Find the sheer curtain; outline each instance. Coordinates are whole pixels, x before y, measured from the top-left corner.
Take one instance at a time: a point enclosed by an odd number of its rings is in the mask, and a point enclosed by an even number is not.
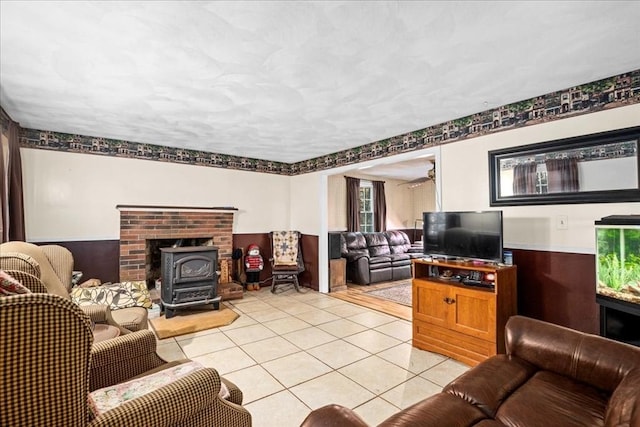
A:
[[[575,192],[579,191],[579,183],[577,159],[563,158],[565,159],[554,159],[546,160],[545,163],[547,170],[548,193],[557,192]]]
[[[374,230],[380,232],[386,231],[386,198],[385,194],[384,181],[372,181],[374,194]]]
[[[2,110],[3,132],[0,145],[0,208],[2,219],[2,232],[0,238],[0,242],[12,240],[25,241],[24,213],[21,160],[20,156],[19,137],[19,125],[8,117]],[[8,123],[8,128],[5,135],[4,123]]]
[[[359,193],[360,179],[345,176],[346,181],[347,223],[347,231],[351,232],[360,230],[360,219],[359,215],[360,209],[359,205],[360,201]]]

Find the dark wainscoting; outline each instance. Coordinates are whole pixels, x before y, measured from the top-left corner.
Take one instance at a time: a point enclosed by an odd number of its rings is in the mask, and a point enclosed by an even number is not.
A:
[[[595,301],[595,256],[590,254],[580,254],[512,249],[514,262],[518,268],[518,308],[520,314],[590,333],[599,334],[599,307]],[[74,257],[74,268],[84,272],[83,279],[97,278],[105,282],[119,282],[119,240],[98,240],[91,241],[43,242],[37,244],[58,244],[69,249]],[[301,285],[319,290],[318,245],[318,235],[302,235],[302,247],[306,270],[300,277]],[[269,260],[271,253],[269,237],[268,233],[233,234],[233,248],[243,247],[245,251],[248,245],[254,243],[260,247],[265,263],[265,268],[260,275],[260,281],[268,280],[262,286],[270,286],[271,270]],[[234,274],[237,267],[234,262]]]
[[[591,254],[582,254],[525,250],[512,250],[514,263],[518,269],[517,275],[518,283],[518,309],[520,314],[557,324],[589,333],[599,334],[599,308],[595,300],[595,256]]]
[[[74,270],[83,271],[82,281],[92,278],[100,279],[103,282],[119,282],[119,256],[120,245],[119,240],[96,240],[94,241],[76,241],[54,242],[38,243],[38,245],[53,244],[63,246],[72,252],[74,260]]]
[[[319,254],[318,252],[319,238],[315,235],[310,235],[302,234],[302,250],[305,267],[305,271],[300,276],[300,281],[301,285],[312,288],[317,291],[319,290],[319,279],[318,258]]]
[[[246,234],[233,234],[233,249],[239,248],[243,248],[246,254],[247,247],[251,244],[257,244],[260,248],[265,265],[264,269],[260,274],[260,280],[263,286],[271,286],[271,270],[270,259],[272,255],[269,233],[250,233]],[[318,255],[318,236],[303,234],[301,239],[302,247],[302,252],[305,265],[305,271],[300,275],[299,280],[302,286],[309,287],[315,290],[319,290]],[[233,274],[234,281],[237,277],[237,262],[234,262],[233,270]]]
[[[269,233],[248,233],[246,234],[233,234],[232,246],[233,250],[240,248],[244,249],[245,256],[247,252],[247,247],[251,244],[256,244],[260,248],[260,252],[264,262],[264,268],[260,273],[259,278],[262,286],[266,286],[271,284],[270,281],[261,283],[271,277],[271,267],[269,259],[271,258],[272,254],[270,244]],[[238,281],[238,267],[237,260],[233,260],[232,277],[234,281]]]
[[[119,282],[119,250],[120,244],[119,240],[97,240],[93,241],[38,242],[38,245],[53,244],[65,247],[72,252],[74,259],[74,269],[83,272],[83,279],[96,278],[104,282]],[[312,235],[303,235],[301,242],[306,271],[300,275],[300,282],[302,286],[309,287],[315,290],[319,290],[318,255],[318,236]],[[260,274],[260,281],[265,281],[262,286],[270,286],[271,268],[269,260],[272,255],[268,233],[254,233],[250,234],[233,234],[233,249],[241,247],[245,249],[251,244],[257,244],[260,248],[265,264],[264,270]],[[236,280],[237,263],[233,262],[233,279]]]

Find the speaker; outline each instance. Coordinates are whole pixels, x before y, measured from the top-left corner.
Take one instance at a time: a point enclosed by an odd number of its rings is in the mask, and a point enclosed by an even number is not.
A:
[[[337,259],[341,258],[341,233],[328,233],[328,243],[329,259]]]

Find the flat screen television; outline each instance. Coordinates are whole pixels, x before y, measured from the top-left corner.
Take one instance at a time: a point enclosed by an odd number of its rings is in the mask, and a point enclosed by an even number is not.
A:
[[[489,211],[423,212],[423,253],[428,256],[441,256],[449,258],[458,258],[496,262],[503,262],[503,219],[501,210]]]

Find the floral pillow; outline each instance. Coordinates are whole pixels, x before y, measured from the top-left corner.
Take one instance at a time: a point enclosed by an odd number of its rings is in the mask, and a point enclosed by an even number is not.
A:
[[[71,299],[80,306],[97,304],[102,305],[108,305],[113,310],[138,306],[148,308],[152,307],[152,301],[148,290],[144,281],[136,281],[111,284],[104,284],[93,287],[77,287],[72,289],[71,294]]]
[[[26,294],[31,293],[31,291],[17,280],[4,271],[0,269],[0,295],[7,296],[11,295]]]
[[[122,282],[121,285],[129,290],[131,294],[132,299],[136,300],[136,306],[147,308],[152,308],[152,300],[145,281],[132,281],[130,282]]]
[[[194,361],[189,361],[149,375],[122,383],[96,390],[90,393],[89,398],[89,406],[94,416],[96,417],[128,401],[139,397],[154,391],[174,382],[179,379],[205,367],[199,363]],[[224,383],[221,383],[221,388],[218,395],[225,400],[230,396],[228,389]]]

